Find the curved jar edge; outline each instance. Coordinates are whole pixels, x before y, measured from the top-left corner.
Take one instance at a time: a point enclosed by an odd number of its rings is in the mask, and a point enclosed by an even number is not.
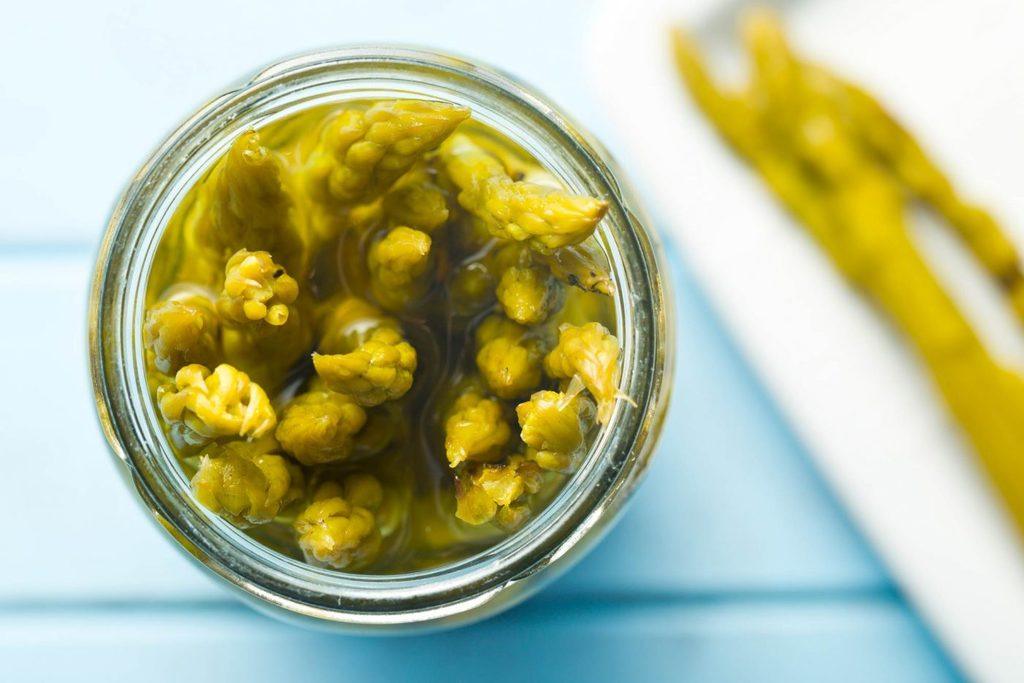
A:
[[[358,47],[309,53],[278,62],[200,108],[160,145],[134,175],[114,207],[98,253],[90,291],[89,322],[90,367],[98,418],[105,438],[152,517],[187,555],[223,579],[259,609],[304,624],[363,632],[420,631],[450,627],[489,616],[518,603],[571,566],[610,528],[647,470],[666,413],[674,363],[674,311],[657,238],[647,230],[634,198],[606,151],[541,96],[495,70],[445,55],[403,48]],[[364,91],[460,98],[506,128],[572,189],[601,195],[613,205],[600,233],[621,287],[616,305],[623,348],[622,389],[636,404],[619,401],[611,421],[581,467],[551,504],[524,528],[478,555],[436,569],[404,575],[363,576],[316,570],[259,547],[204,513],[168,469],[164,437],[154,425],[148,400],[138,381],[138,320],[148,263],[175,190],[238,131],[308,100],[289,96],[331,96],[332,86],[351,96],[362,85]]]

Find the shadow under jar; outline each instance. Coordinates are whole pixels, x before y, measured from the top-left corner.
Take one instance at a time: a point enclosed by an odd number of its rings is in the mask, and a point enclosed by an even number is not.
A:
[[[114,208],[97,258],[89,311],[90,361],[98,415],[106,438],[143,503],[180,548],[235,587],[256,606],[271,613],[309,623],[365,631],[437,627],[482,618],[522,600],[571,564],[609,528],[646,472],[667,408],[673,361],[672,310],[656,238],[642,224],[635,203],[605,151],[543,98],[507,77],[473,63],[434,53],[393,48],[359,47],[313,53],[279,62],[208,103],[180,126],[137,171]],[[161,239],[180,202],[239,135],[314,108],[359,101],[396,99],[438,100],[470,108],[474,120],[493,129],[524,150],[572,192],[605,199],[609,207],[593,238],[607,260],[614,285],[614,332],[620,342],[619,395],[609,419],[551,500],[520,528],[469,555],[425,569],[400,573],[351,573],[313,566],[265,545],[199,505],[168,439],[151,394],[142,337],[147,288]]]

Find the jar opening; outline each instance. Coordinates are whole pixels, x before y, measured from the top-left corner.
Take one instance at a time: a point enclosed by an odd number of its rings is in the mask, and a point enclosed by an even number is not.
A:
[[[206,105],[168,138],[139,170],[115,207],[99,256],[90,309],[92,367],[101,424],[148,507],[191,555],[248,593],[292,613],[362,626],[441,622],[496,608],[524,591],[509,588],[535,582],[540,569],[592,542],[636,486],[649,458],[664,411],[671,361],[664,288],[652,239],[636,217],[604,154],[550,104],[504,76],[461,60],[424,52],[383,48],[354,48],[310,54],[281,62]],[[148,393],[141,335],[146,288],[157,245],[177,204],[237,134],[315,106],[352,99],[438,99],[470,107],[475,118],[501,131],[534,156],[572,191],[606,198],[612,205],[597,234],[612,266],[616,290],[617,335],[622,342],[620,391],[632,401],[618,401],[610,422],[601,431],[586,458],[553,500],[522,528],[482,552],[450,564],[403,574],[351,574],[313,567],[270,550],[198,505],[192,498],[187,479],[167,443]]]

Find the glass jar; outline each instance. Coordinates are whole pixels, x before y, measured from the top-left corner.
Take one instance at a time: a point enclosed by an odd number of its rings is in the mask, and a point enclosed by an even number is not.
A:
[[[646,471],[667,407],[673,356],[671,309],[657,240],[643,225],[632,198],[605,151],[543,98],[506,76],[450,56],[404,49],[359,47],[313,53],[276,63],[206,104],[168,137],[136,172],[114,208],[97,257],[89,311],[91,371],[99,420],[112,450],[146,507],[182,549],[268,612],[307,621],[363,631],[438,626],[484,617],[523,599],[572,563],[608,529]],[[574,474],[551,503],[517,532],[475,556],[428,570],[396,575],[355,575],[313,567],[269,550],[199,505],[166,440],[147,388],[141,334],[146,285],[154,254],[165,225],[184,194],[239,133],[316,105],[374,98],[438,99],[470,107],[475,118],[492,126],[528,150],[572,191],[608,199],[611,208],[596,234],[611,263],[616,289],[617,335],[623,345],[620,391],[630,399],[618,401],[612,418]]]

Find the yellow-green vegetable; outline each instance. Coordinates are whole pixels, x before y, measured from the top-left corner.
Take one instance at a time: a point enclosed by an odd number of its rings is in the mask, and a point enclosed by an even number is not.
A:
[[[367,420],[366,411],[346,395],[326,390],[315,390],[297,396],[283,409],[275,434],[283,450],[304,465],[316,465],[346,459],[352,451],[355,435],[362,429]]]
[[[366,409],[366,420],[365,424],[355,437],[352,450],[352,459],[361,459],[377,455],[394,444],[403,444],[409,437],[409,424],[401,405],[395,403],[387,404]]]
[[[549,391],[538,391],[531,396],[530,400],[518,405],[516,411],[521,430],[521,439],[529,448],[526,455],[544,469],[563,471],[569,468],[575,455],[582,444],[584,435],[582,405],[578,394]]]
[[[369,339],[350,353],[329,355],[313,353],[313,362],[317,373],[331,389],[351,396],[360,405],[373,406],[402,397],[411,387],[417,362],[415,349],[394,329],[389,327],[380,327],[371,334]]]
[[[509,457],[507,462],[500,464],[476,464],[459,477],[457,485],[457,498],[456,517],[472,525],[484,524],[499,516],[503,525],[514,526],[522,523],[528,515],[524,507],[514,505],[523,497],[537,492],[541,484],[541,472],[536,464],[522,456]]]
[[[560,327],[558,344],[544,359],[545,372],[551,377],[568,380],[578,376],[598,405],[598,420],[603,424],[609,420],[617,395],[617,376],[619,349],[618,341],[602,324],[594,322],[579,326],[565,324]]]
[[[478,461],[489,462],[501,457],[501,448],[511,437],[511,430],[504,416],[502,407],[499,402],[471,389],[460,395],[452,405],[445,423],[445,450],[449,464],[453,468],[467,461]]]
[[[476,144],[466,135],[454,134],[441,146],[440,153],[446,171],[459,190],[458,200],[461,206],[481,220],[495,237],[527,243],[537,251],[548,252],[557,248],[580,243],[590,236],[607,210],[607,202],[589,197],[571,195],[545,185],[513,180],[499,161]]]
[[[393,225],[409,227],[430,234],[446,224],[450,216],[447,195],[434,181],[426,166],[421,166],[406,173],[384,196],[382,209]]]
[[[476,355],[476,364],[482,378],[489,389],[499,398],[512,399],[528,394],[540,384],[542,351],[538,341],[526,338],[526,329],[499,316],[491,316],[482,323],[477,332],[478,351]]]
[[[423,154],[435,148],[470,114],[467,109],[445,103],[414,100],[381,101],[365,109],[345,109],[331,118],[322,128],[316,145],[310,154],[303,173],[306,190],[313,201],[335,212],[375,200],[422,158]],[[331,229],[320,227],[320,234],[330,234]]]
[[[422,296],[429,285],[429,274],[431,239],[428,233],[401,226],[391,230],[378,242],[371,247],[368,259],[372,288],[376,299],[389,310],[398,310],[413,303]]]
[[[522,267],[517,266],[506,269],[502,274],[496,290],[496,296],[507,317],[522,325],[537,325],[545,320],[554,306],[557,294],[550,276],[545,269],[538,267]]]
[[[248,375],[227,364],[218,365],[212,372],[204,366],[195,364],[182,367],[176,374],[173,384],[161,386],[158,391],[158,404],[163,417],[170,421],[182,421],[194,434],[210,439],[226,436],[257,438],[269,433],[276,426],[276,415],[268,397],[260,386],[249,379]]]
[[[553,276],[562,282],[589,292],[594,292],[610,296],[614,294],[614,283],[606,265],[600,261],[600,257],[584,244],[564,247],[548,254],[542,254],[541,257]]]
[[[305,263],[304,244],[301,228],[296,223],[293,198],[283,181],[284,170],[278,157],[261,144],[260,135],[253,130],[240,136],[211,171],[189,212],[185,231],[200,251],[199,260],[221,262],[240,249],[272,252],[293,273],[303,273]]]
[[[495,290],[497,282],[490,270],[485,264],[478,262],[471,262],[458,267],[453,274],[448,286],[449,296],[454,315],[469,316],[479,313],[489,307],[495,300]]]
[[[383,326],[399,329],[398,321],[386,315],[377,307],[362,298],[354,296],[344,296],[339,299],[329,300],[322,307],[319,318],[318,331],[319,342],[318,351],[323,354],[339,354],[351,352],[367,340],[373,331]]]
[[[290,305],[287,319],[279,326],[264,324],[223,324],[221,335],[222,360],[247,372],[251,378],[272,393],[282,388],[288,369],[294,366],[299,360],[308,356],[313,344],[314,325],[308,303],[301,298]]]
[[[1020,457],[1024,435],[1024,378],[995,360],[919,252],[906,221],[908,198],[922,199],[943,215],[1005,292],[1011,305],[1020,307],[1021,269],[1017,252],[990,215],[964,201],[904,128],[865,92],[792,53],[774,16],[764,11],[748,15],[742,30],[753,68],[751,83],[744,91],[727,92],[714,83],[692,40],[680,30],[674,40],[678,67],[695,101],[737,153],[755,168],[779,199],[800,221],[844,276],[884,312],[915,348],[952,413],[1002,495],[1019,528],[1024,530],[1024,460]]]
[[[223,289],[217,303],[217,310],[221,317],[231,322],[240,324],[264,322],[277,328],[287,322],[290,312],[289,305],[295,302],[299,293],[298,283],[289,275],[283,267],[274,262],[270,254],[264,251],[251,252],[242,248],[229,258],[225,267],[225,276]]]
[[[159,372],[172,375],[185,365],[196,364],[214,365],[219,353],[219,341],[220,323],[209,297],[197,292],[190,288],[158,302],[148,309],[143,328],[143,339],[145,347],[152,353],[153,364]]]
[[[300,497],[304,479],[300,469],[280,455],[266,451],[266,445],[234,441],[223,444],[212,444],[201,452],[199,468],[190,482],[194,495],[205,507],[240,527],[266,523],[274,519],[283,508]]]
[[[370,562],[380,550],[381,538],[375,515],[383,500],[382,487],[377,479],[369,475],[352,474],[340,485],[332,481],[322,484],[315,493],[311,502],[297,517],[294,524],[300,548],[310,562],[338,569],[349,569]]]
[[[477,348],[481,348],[493,340],[504,338],[519,340],[525,337],[528,332],[527,327],[515,322],[500,314],[492,314],[482,320],[475,330],[474,337]]]

